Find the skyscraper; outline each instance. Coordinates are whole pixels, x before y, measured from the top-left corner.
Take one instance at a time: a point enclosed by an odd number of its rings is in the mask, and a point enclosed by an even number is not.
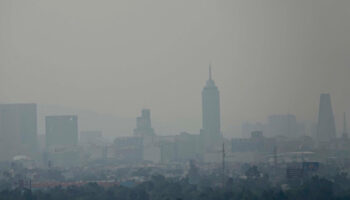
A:
[[[154,136],[155,134],[151,124],[151,120],[150,111],[149,109],[143,109],[141,115],[142,116],[137,117],[136,120],[136,127],[134,130],[134,135],[137,136],[143,136],[141,137],[148,136]]]
[[[69,148],[77,146],[78,142],[78,127],[77,116],[73,115],[66,115],[62,116],[47,116],[45,120],[46,128],[46,147],[49,148],[61,147],[65,148]]]
[[[318,116],[317,133],[317,140],[321,143],[330,142],[331,140],[336,138],[336,133],[335,122],[332,108],[331,103],[331,99],[329,94],[321,94],[320,97],[319,112]]]
[[[64,115],[60,116],[46,116],[45,120],[46,132],[46,150],[44,156],[44,163],[50,163],[50,165],[63,166],[71,166],[75,165],[79,163],[79,152],[77,151],[78,137],[78,121],[76,115]]]
[[[221,138],[220,119],[220,102],[219,91],[217,87],[212,79],[211,70],[211,66],[209,66],[209,78],[207,81],[205,86],[202,91],[202,124],[201,135],[205,136],[209,136],[209,138],[213,139],[217,139]]]
[[[36,104],[0,104],[0,160],[8,160],[17,155],[35,156],[37,152],[37,108]]]

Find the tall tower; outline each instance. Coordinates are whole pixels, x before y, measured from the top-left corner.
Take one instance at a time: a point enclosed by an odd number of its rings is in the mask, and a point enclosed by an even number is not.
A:
[[[322,143],[331,141],[331,140],[336,138],[336,133],[335,122],[331,104],[331,99],[329,94],[321,94],[320,97],[319,111],[317,129],[317,140]]]
[[[202,126],[201,135],[208,136],[213,139],[218,139],[221,137],[220,120],[220,102],[219,91],[214,82],[212,79],[211,70],[211,66],[209,66],[209,78],[207,81],[205,86],[202,91]]]
[[[346,114],[344,111],[343,120],[343,129],[342,138],[344,139],[348,139],[347,125],[346,120]]]
[[[155,136],[154,130],[153,129],[151,125],[151,117],[150,110],[148,109],[143,109],[140,116],[136,118],[136,127],[134,130],[134,135],[137,136],[143,136],[141,137],[148,136]]]

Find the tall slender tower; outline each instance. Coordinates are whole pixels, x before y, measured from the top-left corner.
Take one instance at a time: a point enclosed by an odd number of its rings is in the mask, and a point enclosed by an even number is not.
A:
[[[347,125],[346,120],[346,114],[344,111],[343,120],[343,129],[342,138],[344,139],[348,139]]]
[[[320,97],[319,111],[317,129],[317,140],[321,143],[323,143],[331,141],[331,140],[336,138],[336,133],[335,122],[332,108],[331,103],[331,99],[329,94],[321,94]]]
[[[211,68],[211,66],[209,66],[209,79],[208,79],[204,88],[202,92],[202,126],[201,135],[208,136],[213,139],[217,139],[221,138],[220,119],[220,102],[219,91],[214,82],[212,79]]]

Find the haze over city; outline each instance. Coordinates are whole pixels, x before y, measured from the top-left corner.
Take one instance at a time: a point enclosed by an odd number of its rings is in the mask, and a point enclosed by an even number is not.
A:
[[[246,200],[254,199],[269,200],[329,200],[350,199],[350,139],[349,135],[350,91],[350,1],[342,0],[159,0],[126,1],[62,0],[57,1],[37,0],[0,0],[0,199],[15,200],[55,200],[59,199],[100,200],[120,199],[129,200]]]
[[[88,1],[17,1],[1,0],[0,8],[0,103],[31,102],[41,104],[57,105],[108,114],[123,118],[133,119],[142,108],[151,108],[155,128],[159,134],[175,133],[181,131],[198,132],[201,125],[200,91],[207,77],[209,63],[212,63],[213,75],[221,94],[222,126],[223,133],[228,137],[240,136],[240,125],[246,121],[264,121],[269,114],[295,114],[298,119],[316,121],[319,97],[319,93],[330,93],[338,129],[341,128],[343,111],[349,112],[350,93],[348,89],[350,69],[350,40],[348,36],[350,31],[348,1],[329,1],[325,0],[311,1],[275,1],[271,0],[261,1],[182,1]]]

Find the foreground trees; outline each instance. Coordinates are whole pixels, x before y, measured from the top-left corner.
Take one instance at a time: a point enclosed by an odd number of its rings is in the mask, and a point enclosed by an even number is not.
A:
[[[14,190],[4,190],[0,192],[0,199],[13,200],[68,200],[72,199],[81,200],[108,200],[112,199],[123,200],[214,200],[228,200],[273,199],[280,200],[295,199],[321,200],[324,199],[350,199],[350,180],[346,174],[340,174],[330,180],[318,177],[313,177],[307,180],[304,180],[302,184],[292,187],[284,192],[280,187],[272,186],[266,178],[259,178],[256,176],[255,169],[252,169],[253,178],[245,179],[229,179],[224,187],[220,186],[216,186],[210,187],[204,184],[203,186],[190,184],[187,179],[178,180],[174,179],[168,179],[161,176],[153,176],[151,180],[140,184],[134,187],[129,187],[117,186],[106,188],[101,187],[95,183],[91,183],[80,187],[75,186],[66,188],[57,187],[46,191]],[[208,178],[202,180],[211,180]]]

